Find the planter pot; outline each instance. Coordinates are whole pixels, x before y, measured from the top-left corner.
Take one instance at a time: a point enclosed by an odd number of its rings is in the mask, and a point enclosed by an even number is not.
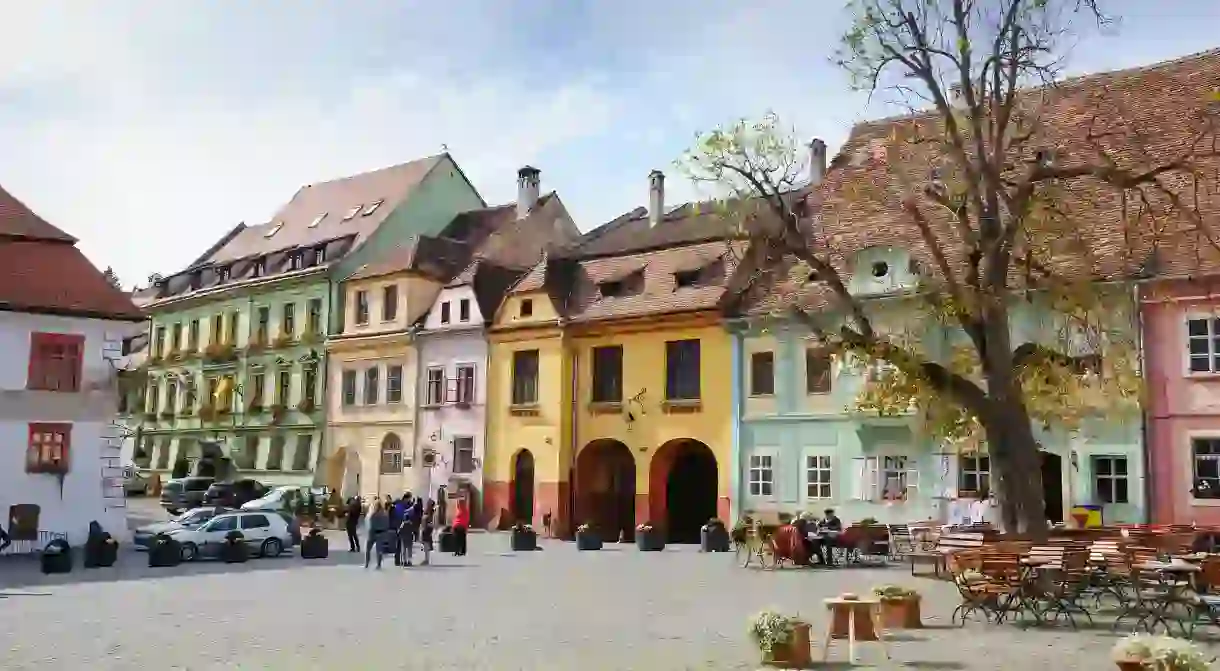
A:
[[[84,568],[97,568],[113,566],[117,562],[118,550],[118,544],[106,533],[104,539],[86,544],[84,551]]]
[[[879,640],[873,621],[872,613],[873,603],[863,602],[847,602],[845,603],[835,603],[832,608],[832,623],[831,638],[835,640],[844,640],[849,638],[851,622],[851,614],[854,610],[854,641],[875,641]]]
[[[577,549],[581,551],[594,551],[601,550],[603,546],[603,541],[595,532],[589,531],[578,531],[576,534]]]
[[[881,603],[881,610],[883,626],[888,630],[911,629],[917,629],[922,627],[919,596],[899,598],[882,598]]]
[[[1135,660],[1129,660],[1117,661],[1116,659],[1115,663],[1120,671],[1145,671],[1148,667],[1143,662]]]
[[[665,546],[665,541],[660,531],[654,528],[652,531],[636,531],[635,538],[638,550],[643,551],[662,551]]]
[[[159,539],[154,539],[148,553],[149,567],[173,567],[181,564],[181,545],[176,541],[167,537],[163,542]]]
[[[439,552],[444,553],[452,553],[456,551],[456,543],[455,536],[451,528],[447,527],[440,532],[438,541],[439,545]]]
[[[329,549],[329,544],[326,538],[321,534],[309,535],[302,539],[300,553],[302,559],[324,559],[328,557]]]
[[[40,557],[41,569],[44,574],[59,574],[71,572],[73,563],[71,547],[64,540],[52,540],[44,549]]]
[[[221,546],[220,557],[225,563],[245,563],[249,558],[249,548],[243,539],[232,542],[227,541]]]
[[[768,666],[778,667],[807,668],[812,666],[810,636],[810,624],[802,623],[795,626],[790,640],[785,644],[774,647],[770,652],[764,654],[763,663]]]
[[[516,552],[529,551],[533,551],[537,549],[537,537],[536,532],[530,531],[523,531],[513,530],[510,537],[511,549]]]
[[[712,526],[701,530],[700,534],[701,542],[701,551],[706,552],[728,552],[730,549],[730,537],[726,528],[722,526]]]

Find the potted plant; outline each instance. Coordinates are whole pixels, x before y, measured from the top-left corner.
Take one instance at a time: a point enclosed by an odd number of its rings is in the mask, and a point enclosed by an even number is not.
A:
[[[312,527],[307,535],[302,539],[300,553],[302,559],[324,559],[328,557],[329,543],[318,527]]]
[[[581,551],[594,551],[601,550],[603,546],[603,542],[599,535],[594,531],[591,524],[587,523],[578,526],[576,533],[576,537],[577,549]]]
[[[173,567],[181,563],[181,544],[166,533],[161,533],[154,536],[149,546],[148,558],[150,567]]]
[[[1135,634],[1121,639],[1112,650],[1112,658],[1119,669],[1126,671],[1205,671],[1210,668],[1210,662],[1197,647],[1188,641],[1167,636],[1158,636]]]
[[[536,533],[530,524],[519,522],[511,528],[510,542],[512,551],[533,551],[537,549],[537,538]]]
[[[41,569],[44,574],[70,573],[73,563],[71,546],[64,539],[56,538],[48,543],[43,549],[41,555]]]
[[[646,522],[637,526],[635,532],[635,539],[637,547],[640,551],[660,551],[664,549],[665,541],[660,530],[655,527],[651,522]]]
[[[226,533],[224,541],[221,546],[220,553],[220,558],[227,563],[242,563],[248,560],[249,556],[249,549],[245,541],[244,535],[238,530],[233,530]]]
[[[754,616],[751,621],[749,632],[762,654],[764,664],[770,666],[805,668],[811,665],[810,640],[810,625],[799,618],[787,616],[771,610],[766,610]]]
[[[920,611],[920,604],[921,598],[918,592],[898,585],[887,584],[875,587],[872,592],[880,598],[883,622],[886,629],[914,629],[922,627]]]
[[[701,552],[728,552],[730,549],[730,538],[729,533],[724,522],[718,518],[711,518],[708,523],[702,526],[700,532]]]

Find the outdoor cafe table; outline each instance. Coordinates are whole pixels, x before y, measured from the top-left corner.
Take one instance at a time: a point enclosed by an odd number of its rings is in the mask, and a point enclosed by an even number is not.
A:
[[[1202,571],[1199,566],[1183,562],[1146,562],[1134,566],[1138,571],[1151,573],[1157,576],[1157,586],[1164,590],[1164,594],[1152,601],[1151,608],[1141,621],[1146,621],[1150,633],[1158,622],[1169,632],[1169,610],[1175,606],[1183,606],[1188,614],[1193,615],[1195,604],[1192,594],[1194,576]],[[1186,624],[1181,621],[1177,621],[1183,636],[1188,636]]]
[[[1038,607],[1038,599],[1041,593],[1038,583],[1039,570],[1051,562],[1048,558],[1043,557],[1023,556],[1019,562],[1019,585],[1015,594],[1008,601],[1009,605],[1015,600],[1019,601],[1017,609],[1018,613],[1026,611],[1032,614],[1037,625],[1043,623],[1042,614]]]

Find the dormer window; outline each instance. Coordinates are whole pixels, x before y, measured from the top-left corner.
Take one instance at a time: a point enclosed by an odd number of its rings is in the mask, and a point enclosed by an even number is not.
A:
[[[254,262],[253,266],[252,277],[260,277],[265,275],[266,269],[265,259],[259,258]]]
[[[378,199],[363,209],[362,216],[368,216],[374,213],[381,205],[385,201],[382,199]]]
[[[700,278],[700,270],[686,270],[674,273],[675,284],[677,288],[684,288],[697,286]]]
[[[324,212],[316,217],[309,225],[310,229],[316,227],[323,221],[324,221],[328,213]]]
[[[314,265],[320,265],[324,263],[326,259],[326,248],[324,245],[318,247],[314,249]]]
[[[349,210],[343,218],[342,221],[346,222],[351,220],[357,216],[361,211],[363,207],[362,205],[357,205]]]
[[[302,268],[303,264],[303,252],[292,252],[289,259],[290,270],[297,270]]]
[[[272,237],[281,230],[283,226],[283,222],[276,222],[268,232],[263,236],[266,238],[270,238]]]
[[[221,283],[229,281],[231,273],[230,267],[225,266],[220,267],[216,268],[217,282]]]
[[[622,281],[612,281],[608,282],[604,282],[599,285],[600,294],[604,297],[615,297],[624,295],[626,292],[626,284]]]

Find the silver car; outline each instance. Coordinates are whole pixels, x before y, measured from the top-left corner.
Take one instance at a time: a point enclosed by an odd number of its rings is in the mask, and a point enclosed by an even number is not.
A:
[[[194,528],[202,525],[217,515],[234,511],[228,508],[217,506],[206,506],[187,511],[168,521],[150,524],[139,527],[133,533],[133,544],[137,550],[147,550],[151,544],[153,537],[160,533],[166,533],[183,528]]]
[[[233,531],[240,531],[254,556],[275,557],[295,545],[295,538],[283,516],[269,511],[243,511],[220,514],[201,526],[177,529],[169,532],[170,536],[180,543],[183,561],[219,556],[228,534]]]

